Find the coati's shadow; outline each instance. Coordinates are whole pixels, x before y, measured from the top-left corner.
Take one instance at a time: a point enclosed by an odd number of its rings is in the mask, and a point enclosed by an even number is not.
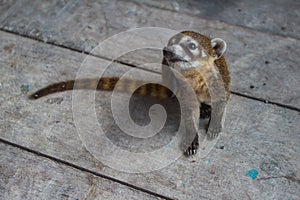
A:
[[[152,105],[156,104],[160,104],[165,110],[167,114],[166,122],[163,127],[158,133],[154,133],[153,137],[146,138],[142,138],[134,137],[123,132],[118,126],[113,118],[111,109],[107,110],[106,111],[107,120],[111,123],[107,123],[102,127],[108,139],[115,145],[122,149],[133,152],[149,152],[154,151],[161,148],[169,143],[176,134],[180,123],[180,106],[178,101],[176,98],[168,99],[159,99],[151,97],[145,97],[134,95],[130,98],[129,108],[130,116],[134,123],[139,126],[147,126],[150,122],[149,111]],[[101,113],[99,113],[98,117],[100,117]]]
[[[167,116],[164,126],[161,130],[151,137],[147,138],[142,138],[134,137],[123,132],[118,126],[115,122],[111,109],[110,100],[111,97],[107,92],[104,96],[103,92],[100,99],[96,99],[96,109],[97,113],[98,121],[107,138],[115,145],[124,150],[132,152],[138,152],[142,153],[147,152],[151,152],[161,148],[169,144],[176,135],[178,131],[180,124],[181,113],[180,109],[180,105],[176,97],[167,99],[160,99],[152,97],[147,96],[147,97],[135,95],[132,96],[130,100],[129,107],[130,116],[136,125],[141,126],[147,126],[150,122],[149,111],[152,105],[159,104],[166,110]],[[204,117],[209,116],[210,113],[208,113],[210,107],[205,107],[205,113],[201,112],[201,116]]]

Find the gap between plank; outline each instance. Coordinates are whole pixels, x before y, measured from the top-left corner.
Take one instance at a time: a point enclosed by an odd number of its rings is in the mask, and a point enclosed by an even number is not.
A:
[[[300,108],[299,108],[292,106],[279,103],[271,101],[270,101],[266,99],[255,97],[248,95],[237,92],[231,91],[231,95],[232,94],[242,97],[249,99],[250,99],[266,103],[266,104],[270,104],[275,105],[279,107],[285,108],[287,109],[296,111],[300,112]]]
[[[6,32],[12,34],[29,39],[46,44],[51,45],[65,49],[73,51],[87,55],[93,56],[98,58],[110,61],[115,62],[131,67],[140,69],[146,71],[158,74],[161,74],[158,72],[153,70],[142,68],[132,64],[117,60],[113,60],[99,55],[95,55],[90,53],[86,51],[81,51],[77,49],[70,47],[65,46],[60,44],[56,44],[55,42],[45,42],[37,38],[32,37],[27,35],[18,33],[13,31],[2,29],[4,28],[0,28],[0,31]],[[231,94],[235,94],[235,95],[250,99],[255,100],[269,104],[276,105],[276,106],[292,110],[300,112],[300,108],[295,107],[293,106],[287,105],[280,103],[257,97],[255,97],[248,95],[240,93],[240,92],[231,91],[230,90]]]
[[[50,45],[58,47],[83,54],[89,56],[91,56],[105,60],[114,62],[118,63],[131,67],[140,69],[146,71],[159,74],[161,74],[156,71],[139,67],[135,65],[118,60],[113,60],[109,58],[98,55],[92,54],[89,52],[81,50],[76,49],[76,48],[65,46],[61,44],[58,44],[54,42],[44,41],[40,39],[29,36],[25,34],[21,34],[13,31],[0,28],[0,31],[23,37],[27,39],[33,40],[41,43]]]
[[[270,31],[271,30],[256,29],[245,25],[235,24],[228,22],[220,20],[210,18],[206,17],[202,17],[198,16],[195,14],[184,11],[182,13],[166,7],[159,7],[155,5],[152,5],[146,4],[146,6],[153,7],[159,10],[173,12],[171,13],[178,14],[183,14],[193,18],[199,18],[208,21],[215,22],[215,21],[231,26],[238,27],[244,29],[249,30],[253,32],[257,32],[274,36],[281,37],[286,39],[291,38],[291,39],[300,40],[300,37],[288,35],[286,35]],[[133,2],[131,3],[136,3],[137,5],[137,2]]]
[[[9,141],[4,139],[0,138],[0,142],[1,142],[7,145],[12,146],[19,149],[36,155],[42,157],[49,159],[56,162],[81,171],[92,174],[98,177],[106,179],[120,184],[131,188],[137,190],[151,195],[157,197],[168,200],[175,200],[175,199],[165,196],[149,190],[139,187],[134,185],[117,179],[91,170],[85,168],[69,162],[62,160],[46,154],[40,152],[23,146]]]

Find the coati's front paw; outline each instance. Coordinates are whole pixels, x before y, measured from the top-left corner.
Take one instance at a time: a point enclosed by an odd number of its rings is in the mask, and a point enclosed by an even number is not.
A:
[[[196,135],[192,143],[187,149],[185,152],[186,157],[187,156],[191,156],[196,154],[199,147],[198,135]]]
[[[211,127],[211,125],[208,129],[207,134],[207,138],[208,140],[212,140],[218,137],[221,131],[222,131],[222,127]]]

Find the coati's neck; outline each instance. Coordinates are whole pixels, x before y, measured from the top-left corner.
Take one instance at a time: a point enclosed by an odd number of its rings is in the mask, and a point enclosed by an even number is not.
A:
[[[216,76],[216,69],[214,61],[215,61],[215,58],[211,56],[206,57],[208,58],[202,58],[197,61],[194,61],[200,64],[196,67],[184,70],[181,70],[181,74],[184,76],[189,76],[194,73],[201,74],[202,77],[204,78],[208,78],[212,76]]]

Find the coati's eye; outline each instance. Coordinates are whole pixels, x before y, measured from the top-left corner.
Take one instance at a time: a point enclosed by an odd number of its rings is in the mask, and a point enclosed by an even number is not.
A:
[[[189,43],[189,47],[191,50],[195,50],[197,48],[196,44],[193,43]]]

